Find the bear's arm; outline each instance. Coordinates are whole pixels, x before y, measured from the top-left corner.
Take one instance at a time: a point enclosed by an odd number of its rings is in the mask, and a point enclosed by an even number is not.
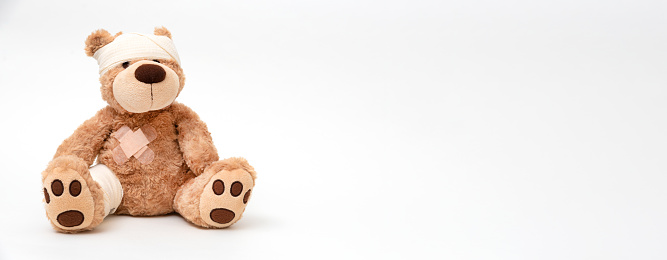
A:
[[[112,116],[110,107],[105,107],[99,111],[91,118],[87,120],[75,130],[73,134],[68,139],[64,140],[57,150],[54,159],[68,155],[73,155],[85,161],[88,166],[91,166],[101,150],[104,140],[111,134],[111,128]]]
[[[186,163],[195,175],[198,176],[203,173],[204,169],[214,162],[219,160],[218,154],[206,125],[193,110],[182,104],[174,102],[172,108],[174,112],[178,134],[178,140],[181,152],[182,152]]]

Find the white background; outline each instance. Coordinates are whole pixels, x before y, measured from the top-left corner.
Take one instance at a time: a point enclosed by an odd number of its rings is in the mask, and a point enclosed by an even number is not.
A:
[[[0,76],[1,96],[0,259],[267,259],[271,258],[310,259],[667,259],[667,183],[665,159],[667,154],[667,83],[667,2],[638,0],[505,1],[216,1],[208,4],[192,1],[14,1],[0,0]],[[72,236],[53,232],[43,211],[40,175],[60,143],[81,123],[107,104],[100,97],[96,61],[84,55],[84,39],[94,30],[150,32],[160,24],[172,31],[187,77],[186,87],[177,100],[193,108],[209,126],[222,157],[245,156],[260,174],[251,201],[241,222],[226,230],[203,230],[185,222],[180,216],[148,217],[111,216],[94,231]]]

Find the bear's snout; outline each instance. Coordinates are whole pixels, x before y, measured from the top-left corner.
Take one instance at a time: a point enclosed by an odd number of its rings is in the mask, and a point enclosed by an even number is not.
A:
[[[178,94],[180,85],[179,77],[175,71],[168,66],[151,61],[145,60],[139,60],[118,73],[113,80],[113,95],[120,106],[129,112],[134,113],[141,113],[153,110],[158,110],[166,107],[172,103]]]
[[[141,82],[149,84],[157,83],[161,82],[165,79],[166,75],[165,70],[161,66],[154,64],[143,64],[138,67],[135,72],[135,78]]]

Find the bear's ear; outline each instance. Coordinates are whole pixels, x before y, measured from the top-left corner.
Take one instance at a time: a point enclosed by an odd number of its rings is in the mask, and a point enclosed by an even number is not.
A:
[[[169,30],[168,31],[165,27],[161,26],[162,27],[156,27],[154,31],[154,35],[161,36],[165,36],[171,39],[172,39],[172,36]]]
[[[85,42],[85,50],[87,55],[92,57],[96,51],[108,44],[112,42],[116,37],[122,34],[122,31],[113,36],[107,31],[103,29],[99,29],[88,36]]]

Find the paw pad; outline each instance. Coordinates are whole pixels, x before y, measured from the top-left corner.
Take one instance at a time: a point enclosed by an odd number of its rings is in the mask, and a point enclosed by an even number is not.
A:
[[[44,198],[47,215],[53,224],[61,229],[70,230],[75,230],[84,228],[91,224],[94,214],[94,200],[91,192],[87,185],[79,173],[70,169],[56,168],[54,171],[45,177],[43,190]]]
[[[222,208],[218,208],[213,210],[210,212],[210,218],[214,221],[221,224],[226,224],[230,222],[234,219],[235,215],[236,214],[232,211],[227,209]]]
[[[238,181],[237,181],[233,183],[231,187],[231,195],[235,197],[238,197],[241,193],[243,189],[243,185]]]
[[[57,216],[57,222],[62,225],[66,227],[74,227],[82,224],[84,220],[84,214],[79,211],[74,210],[71,210],[61,213]]]
[[[69,190],[71,195],[75,197],[77,197],[81,192],[81,183],[77,180],[75,180],[70,183],[70,185]]]
[[[200,198],[200,217],[209,225],[215,227],[226,227],[231,225],[240,219],[251,194],[251,189],[254,183],[250,174],[243,170],[238,169],[231,171],[224,170],[214,175],[210,180]]]
[[[64,188],[63,184],[60,180],[56,179],[51,183],[51,187],[52,191],[55,196],[61,196],[64,190]]]
[[[220,195],[224,193],[224,183],[220,180],[216,180],[215,182],[214,180],[213,187],[212,185],[213,190],[216,195]]]
[[[248,204],[247,203],[251,194],[251,190],[248,190],[244,196],[243,201],[244,204]]]
[[[44,189],[43,187],[44,197],[45,195],[45,201],[47,204],[50,203],[50,197],[48,192],[45,187]]]

